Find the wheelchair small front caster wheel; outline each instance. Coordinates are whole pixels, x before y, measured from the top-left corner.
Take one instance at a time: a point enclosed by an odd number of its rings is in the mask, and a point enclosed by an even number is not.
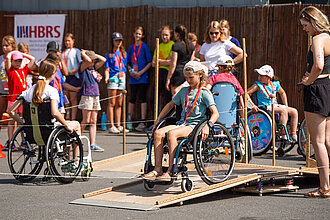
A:
[[[154,187],[155,184],[153,183],[149,183],[145,181],[144,182],[144,188],[148,191],[152,191]]]
[[[90,179],[91,173],[92,172],[88,171],[88,169],[85,169],[81,171],[81,176],[83,181],[88,181]]]
[[[188,192],[193,190],[193,184],[192,180],[186,178],[182,180],[181,184],[181,188],[183,192]]]

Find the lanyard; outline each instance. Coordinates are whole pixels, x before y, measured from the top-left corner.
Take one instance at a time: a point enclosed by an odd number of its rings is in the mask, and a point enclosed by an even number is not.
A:
[[[190,86],[186,94],[185,101],[185,109],[184,116],[184,120],[185,122],[187,118],[191,113],[195,106],[199,95],[202,88],[203,87],[199,87],[199,88],[192,102],[192,104],[193,102],[192,107],[189,113],[187,115],[187,113],[189,106],[189,99],[188,95],[190,91],[191,87],[190,89]]]
[[[194,52],[194,56],[196,57],[197,52],[199,48],[199,44],[197,44],[197,46]]]
[[[54,83],[59,91],[59,93],[62,93],[62,89],[60,83],[60,78],[58,74],[56,73],[53,82],[54,80]]]
[[[119,67],[120,71],[123,67],[122,58],[122,54],[120,50],[120,55],[119,57],[114,49],[113,51],[115,55],[115,60],[118,61],[119,65]]]
[[[24,89],[26,88],[26,84],[24,76],[24,74],[22,71],[23,77],[22,79],[21,76],[18,72],[18,71],[15,70],[16,73],[19,78],[22,85]]]
[[[272,94],[274,94],[275,96],[274,87],[272,81],[270,81],[270,83],[272,87]],[[264,84],[263,85],[264,89],[266,92],[269,98],[271,99],[270,95]]]
[[[138,59],[140,51],[142,45],[142,41],[141,41],[139,46],[137,54],[135,52],[136,48],[136,44],[134,44],[133,51],[133,61],[136,65],[138,62],[137,57]]]
[[[67,65],[68,58],[71,51],[71,49],[69,49],[66,57],[65,54],[65,50],[63,54],[65,63]]]

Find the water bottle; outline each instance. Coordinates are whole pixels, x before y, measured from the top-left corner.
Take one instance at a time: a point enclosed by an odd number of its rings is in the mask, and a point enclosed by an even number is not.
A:
[[[107,129],[106,123],[107,121],[107,117],[105,112],[103,112],[101,119],[101,129],[104,131],[108,130]]]
[[[128,114],[127,119],[127,126],[126,126],[129,131],[132,131],[133,130],[133,126],[131,120],[131,116],[132,115]]]

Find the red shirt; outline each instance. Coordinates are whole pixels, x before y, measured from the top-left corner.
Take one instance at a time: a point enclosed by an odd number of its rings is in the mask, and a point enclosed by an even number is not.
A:
[[[223,73],[219,73],[212,76],[208,79],[208,83],[212,86],[214,83],[219,81],[232,83],[237,91],[238,89],[239,91],[241,96],[242,95],[244,94],[244,91],[242,87],[239,82],[234,75],[230,74]]]
[[[15,101],[18,96],[24,91],[26,90],[27,86],[27,85],[26,81],[27,75],[30,70],[27,65],[23,68],[16,69],[10,68],[8,72],[7,70],[8,82],[9,94],[7,98],[8,101]]]

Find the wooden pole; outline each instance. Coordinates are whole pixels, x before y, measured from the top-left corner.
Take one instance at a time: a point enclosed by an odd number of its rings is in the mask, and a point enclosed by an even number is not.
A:
[[[276,165],[275,160],[276,151],[275,146],[275,115],[274,106],[275,98],[275,94],[271,94],[270,96],[272,101],[271,100],[272,105],[271,103],[272,113],[272,143],[273,147],[272,156],[272,166],[275,166]]]
[[[123,149],[122,153],[123,155],[126,154],[126,99],[127,91],[125,90],[122,91],[123,99]]]
[[[244,143],[245,149],[245,162],[246,164],[249,162],[248,157],[249,153],[248,142],[248,134],[247,114],[247,71],[246,52],[246,45],[245,38],[243,38],[243,62],[244,80],[244,118],[244,137],[245,145]]]
[[[154,95],[155,99],[154,114],[154,121],[155,119],[155,122],[158,117],[158,104],[159,100],[158,95],[159,77],[159,38],[156,38],[156,57],[155,74],[155,97]]]

